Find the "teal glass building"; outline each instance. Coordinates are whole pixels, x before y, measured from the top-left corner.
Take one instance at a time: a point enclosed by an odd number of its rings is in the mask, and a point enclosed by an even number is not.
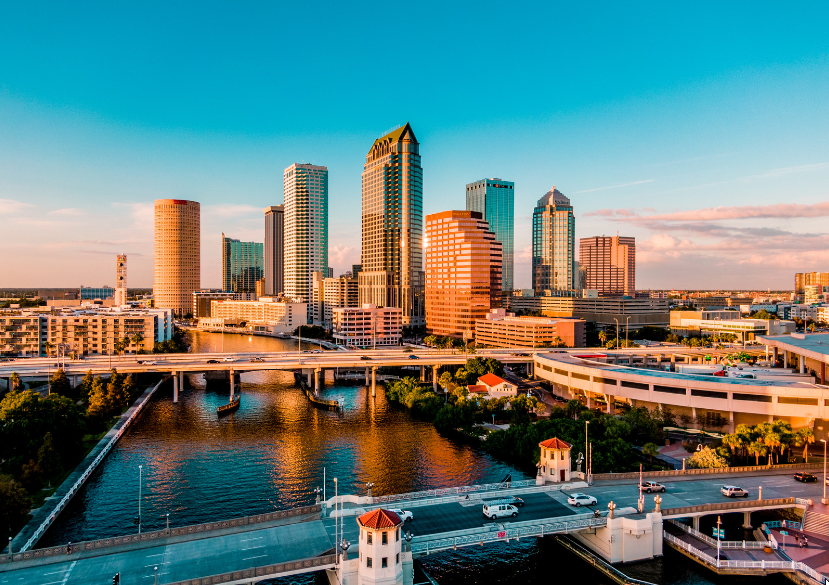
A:
[[[466,210],[482,212],[484,219],[488,222],[490,231],[494,233],[497,241],[501,242],[503,251],[502,278],[502,293],[506,295],[511,294],[513,289],[514,251],[514,183],[496,178],[490,178],[477,181],[466,185]]]
[[[222,288],[224,292],[243,293],[256,293],[256,282],[264,277],[264,243],[246,242],[226,237],[222,233]]]

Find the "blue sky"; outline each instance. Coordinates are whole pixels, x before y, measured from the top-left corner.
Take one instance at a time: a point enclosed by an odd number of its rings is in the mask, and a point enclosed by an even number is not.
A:
[[[573,200],[578,237],[618,233],[637,237],[637,288],[792,288],[794,271],[829,270],[829,151],[829,35],[825,34],[829,4],[697,3],[576,4],[318,3],[64,3],[39,2],[0,5],[0,216],[2,220],[0,287],[114,284],[114,254],[129,254],[130,286],[152,286],[152,201],[158,198],[190,198],[202,203],[202,286],[220,285],[220,235],[263,241],[263,207],[282,202],[282,169],[297,161],[329,166],[330,262],[338,274],[360,258],[360,176],[367,148],[383,131],[409,121],[422,145],[425,214],[464,207],[464,184],[485,177],[499,177],[516,183],[516,286],[529,287],[530,218],[536,201],[554,184]]]

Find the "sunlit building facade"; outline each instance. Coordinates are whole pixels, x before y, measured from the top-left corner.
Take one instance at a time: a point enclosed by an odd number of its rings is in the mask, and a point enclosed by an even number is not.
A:
[[[514,183],[496,178],[478,180],[466,185],[466,209],[481,212],[490,229],[495,235],[496,240],[502,244],[502,279],[501,288],[504,294],[510,294],[513,290],[514,258]]]
[[[265,207],[264,277],[264,294],[274,296],[278,295],[284,291],[284,205]]]
[[[575,221],[571,201],[553,186],[538,202],[533,214],[532,253],[532,286],[535,295],[543,295],[545,291],[560,290],[572,290],[574,286]]]
[[[155,202],[154,277],[154,306],[160,308],[172,308],[177,315],[183,316],[189,312],[192,305],[192,293],[200,288],[200,203],[186,200],[162,199]]]
[[[587,238],[581,238],[579,245],[579,268],[585,271],[584,277],[585,281],[583,288],[595,290],[600,294],[615,295],[635,295],[635,237],[607,236],[596,236]]]
[[[222,287],[225,292],[242,293],[255,293],[257,281],[263,277],[264,269],[264,244],[255,242],[245,242],[227,237],[222,233]]]

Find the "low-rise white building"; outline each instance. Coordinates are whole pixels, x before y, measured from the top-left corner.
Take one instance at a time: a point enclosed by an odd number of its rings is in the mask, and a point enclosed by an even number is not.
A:
[[[538,469],[538,473],[536,481],[537,485],[543,485],[549,482],[554,483],[566,482],[570,481],[571,467],[571,453],[572,445],[557,438],[552,438],[539,443],[540,451],[540,459],[537,465]]]
[[[297,327],[308,324],[307,309],[307,303],[299,302],[277,301],[271,297],[263,297],[256,301],[226,300],[215,300],[211,301],[210,317],[199,318],[199,328],[206,329],[240,328],[270,333],[292,333]]]
[[[360,347],[386,347],[399,345],[402,337],[402,308],[386,307],[379,308],[373,304],[364,304],[360,307],[342,307],[332,309],[333,336],[336,343],[342,345]]]
[[[485,387],[490,398],[514,397],[518,395],[517,386],[492,373],[488,373],[478,378],[478,385]]]

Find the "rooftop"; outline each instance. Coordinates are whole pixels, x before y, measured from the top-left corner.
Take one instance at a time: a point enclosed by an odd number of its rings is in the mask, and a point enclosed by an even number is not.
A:
[[[500,377],[492,373],[488,373],[478,378],[478,381],[488,386],[494,386],[502,383],[506,383],[507,381]]]
[[[757,336],[757,340],[761,341],[765,345],[776,347],[797,353],[806,352],[813,354],[812,357],[825,356],[829,356],[829,334],[825,333],[819,334],[795,334],[772,336]]]
[[[361,515],[358,519],[359,524],[363,527],[373,529],[378,529],[393,528],[403,523],[397,514],[389,510],[379,508],[375,510]]]
[[[542,198],[538,200],[537,207],[543,207],[549,205],[571,205],[570,200],[553,186]]]
[[[557,449],[571,449],[572,445],[569,444],[555,437],[541,442],[539,445],[546,448]]]

